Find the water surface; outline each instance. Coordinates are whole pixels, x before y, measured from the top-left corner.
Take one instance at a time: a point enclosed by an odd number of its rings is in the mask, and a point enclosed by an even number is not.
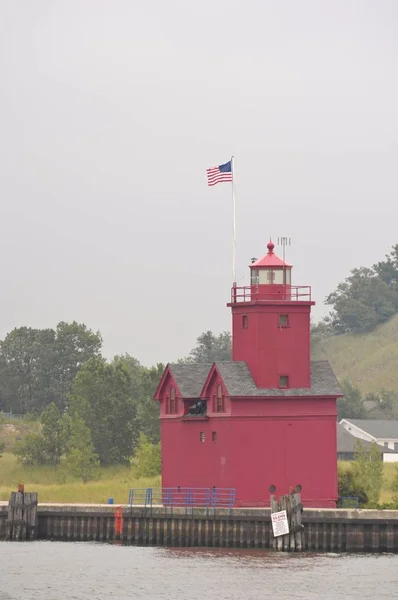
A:
[[[149,600],[163,599],[178,600],[254,600],[273,599],[338,600],[367,599],[378,600],[398,598],[398,555],[345,555],[277,554],[260,550],[186,549],[143,548],[95,543],[43,542],[21,543],[0,542],[0,600],[81,600],[126,599]]]

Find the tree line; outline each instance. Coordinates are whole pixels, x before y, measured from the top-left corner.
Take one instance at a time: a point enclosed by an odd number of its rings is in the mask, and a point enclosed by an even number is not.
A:
[[[63,461],[84,480],[88,479],[97,466],[127,463],[133,456],[140,457],[139,464],[147,464],[146,471],[160,469],[160,434],[159,405],[152,399],[164,369],[163,363],[147,368],[129,354],[118,355],[107,361],[102,355],[102,339],[99,332],[93,332],[83,324],[60,322],[55,329],[35,329],[24,327],[11,331],[0,344],[0,411],[32,415],[41,420],[41,429],[39,433],[27,435],[17,446],[16,453],[24,464],[58,464]],[[387,390],[362,397],[360,390],[347,381],[342,381],[344,397],[338,400],[338,418],[368,418],[366,402],[371,401],[391,419],[398,418],[398,393]],[[208,330],[199,336],[196,345],[187,357],[180,359],[182,363],[211,363],[215,361],[231,360],[231,334],[223,331],[218,336]]]
[[[134,456],[139,458],[139,465],[146,464],[145,471],[160,469],[160,434],[159,405],[152,399],[164,369],[163,363],[146,368],[135,358],[127,354],[119,355],[108,361],[102,355],[102,338],[100,333],[92,331],[83,324],[61,322],[53,329],[15,328],[0,343],[0,411],[39,418],[41,422],[40,432],[28,434],[17,446],[15,452],[25,465],[49,464],[58,465],[62,461],[85,481],[89,479],[97,466],[126,463]],[[231,356],[231,336],[227,331],[217,335],[205,331],[198,339],[197,344],[190,354],[179,362],[212,362],[216,360],[229,360]]]
[[[394,390],[384,389],[378,392],[374,392],[363,395],[358,387],[352,384],[349,380],[346,379],[339,382],[344,396],[337,400],[338,419],[348,418],[357,419],[372,419],[375,411],[382,419],[389,420],[398,420],[398,391]]]
[[[369,331],[379,324],[385,322],[398,312],[398,243],[392,247],[391,252],[385,256],[385,260],[376,263],[370,267],[361,267],[353,269],[345,280],[338,285],[335,291],[328,295],[324,302],[332,308],[330,314],[312,328],[313,337],[322,337],[333,334],[352,332],[359,333]]]

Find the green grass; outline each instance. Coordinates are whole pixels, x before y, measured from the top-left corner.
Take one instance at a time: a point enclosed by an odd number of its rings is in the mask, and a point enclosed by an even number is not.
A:
[[[0,500],[8,500],[11,491],[15,491],[20,483],[25,484],[26,491],[38,491],[40,503],[107,503],[108,498],[113,497],[116,503],[127,503],[129,488],[161,487],[160,477],[138,479],[134,477],[133,468],[125,466],[101,467],[96,475],[100,478],[85,484],[69,475],[62,466],[56,467],[43,466],[39,467],[26,467],[18,463],[15,456],[11,454],[4,454],[0,461]],[[394,494],[390,486],[396,474],[397,465],[393,463],[385,463],[384,468],[384,484],[380,498],[380,503],[390,503]],[[342,469],[350,468],[351,462],[339,462]]]
[[[0,500],[9,500],[10,492],[17,489],[18,484],[23,483],[26,491],[33,491],[38,492],[40,503],[107,503],[108,498],[113,497],[116,503],[128,503],[128,489],[133,488],[160,487],[160,477],[136,479],[133,470],[130,466],[101,467],[96,474],[99,479],[85,483],[69,475],[62,465],[58,467],[43,466],[39,467],[27,467],[18,463],[15,456],[9,453],[3,455],[0,459]]]
[[[332,337],[314,344],[312,350],[313,360],[328,359],[339,379],[347,378],[355,385],[359,387],[363,394],[380,391],[382,389],[398,389],[398,371],[397,367],[398,361],[398,315],[376,328],[372,332],[365,334],[346,334]]]

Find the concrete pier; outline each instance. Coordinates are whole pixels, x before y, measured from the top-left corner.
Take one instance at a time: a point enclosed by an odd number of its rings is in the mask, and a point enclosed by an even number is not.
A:
[[[161,506],[145,512],[144,508],[136,507],[132,509],[128,505],[38,504],[38,539],[49,540],[115,542],[144,546],[247,548],[271,549],[273,540],[269,509],[233,509],[231,515],[229,510],[218,509],[215,515],[206,513],[205,509],[195,509],[193,514],[186,515],[184,509],[174,509],[173,515],[167,514]],[[302,520],[304,526],[303,541],[303,550],[314,552],[398,552],[398,511],[323,509],[304,509]],[[6,539],[7,521],[7,503],[0,503],[0,540]]]

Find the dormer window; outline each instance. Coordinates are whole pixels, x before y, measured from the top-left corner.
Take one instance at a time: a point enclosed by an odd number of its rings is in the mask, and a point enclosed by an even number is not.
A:
[[[222,393],[222,388],[221,384],[218,384],[217,387],[217,412],[219,413],[224,412],[224,397]]]
[[[170,412],[171,414],[175,414],[176,410],[176,406],[175,389],[174,387],[171,387],[170,392]]]

